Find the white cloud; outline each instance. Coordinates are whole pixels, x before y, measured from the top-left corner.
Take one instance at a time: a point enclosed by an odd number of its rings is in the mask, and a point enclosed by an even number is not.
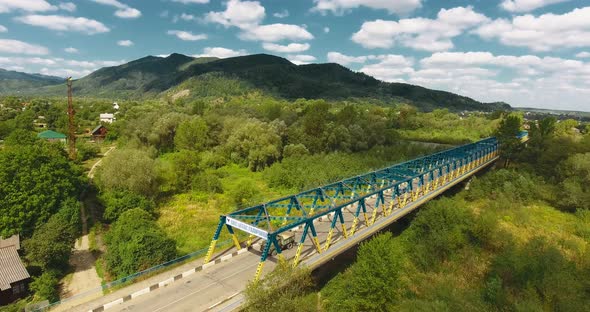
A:
[[[137,18],[141,16],[141,12],[138,10],[134,8],[129,8],[131,7],[128,8],[120,9],[115,12],[115,16],[122,18]]]
[[[45,47],[40,45],[32,44],[17,40],[7,39],[0,39],[0,53],[22,54],[33,55],[44,55],[49,54],[49,49]]]
[[[175,15],[175,19],[178,19],[176,18],[186,21],[191,21],[196,20],[196,18],[195,16],[190,14],[182,13],[181,15],[177,17]]]
[[[20,10],[30,12],[40,12],[53,11],[58,8],[54,6],[48,2],[44,0],[0,0],[0,13],[6,13],[10,12],[14,10]]]
[[[335,14],[340,15],[349,10],[363,6],[374,9],[385,9],[391,14],[403,15],[409,13],[422,6],[422,0],[314,0],[316,6],[311,10],[322,12],[320,13],[325,13],[329,11]]]
[[[481,24],[489,20],[486,16],[473,11],[473,7],[458,7],[450,9],[441,9],[438,13],[436,19],[417,18],[405,19],[394,21],[377,20],[363,23],[360,30],[352,35],[352,40],[366,48],[391,48],[397,43],[416,50],[433,51],[443,51],[452,49],[454,45],[451,39],[462,34],[465,31]]]
[[[481,26],[473,32],[485,39],[498,39],[503,45],[525,47],[535,51],[550,51],[555,49],[566,48],[585,47],[590,46],[590,7],[580,8],[564,14],[544,14],[537,17],[529,14],[514,17],[512,20],[504,19],[498,19]]]
[[[286,10],[282,10],[284,11],[274,13],[273,16],[277,18],[285,18],[289,16],[289,11],[285,9]]]
[[[266,50],[278,53],[297,53],[305,51],[309,49],[310,48],[310,44],[306,43],[291,43],[287,45],[282,45],[271,43],[266,42],[264,43],[263,43],[262,47]]]
[[[7,32],[8,30],[5,26],[1,25],[0,26],[0,33]]]
[[[190,32],[186,31],[176,30],[170,30],[166,33],[169,35],[173,35],[180,39],[184,41],[195,41],[207,39],[207,35],[205,34],[194,34]]]
[[[195,57],[211,57],[224,58],[240,56],[247,54],[247,51],[242,49],[238,50],[234,50],[226,48],[220,47],[207,47],[203,49],[203,54],[193,55]]]
[[[116,16],[122,18],[137,18],[141,16],[141,11],[140,11],[125,4],[117,0],[90,0],[92,1],[100,4],[112,6],[116,8],[118,8],[117,9],[114,14]]]
[[[257,1],[249,1],[229,0],[226,4],[226,10],[221,12],[210,12],[206,14],[204,20],[208,22],[217,23],[226,27],[235,26],[244,29],[257,26],[265,18],[265,8]]]
[[[345,55],[341,53],[337,52],[328,52],[327,54],[327,58],[328,62],[336,63],[340,64],[344,66],[347,66],[354,63],[365,63],[369,57],[365,56],[359,56],[357,57]]]
[[[88,75],[93,72],[92,70],[84,69],[59,68],[58,69],[54,68],[48,68],[44,67],[38,72],[44,75],[54,76],[61,77],[72,77],[75,79],[83,77]]]
[[[504,0],[500,5],[501,8],[510,12],[527,12],[532,11],[539,8],[553,4],[570,1],[572,0]]]
[[[260,26],[252,27],[239,34],[239,37],[244,40],[274,42],[285,40],[298,41],[314,39],[313,35],[304,28],[298,25],[284,24],[277,23],[277,24],[262,25]]]
[[[590,52],[588,52],[584,51],[584,52],[577,53],[575,56],[578,58],[590,58]]]
[[[68,53],[78,53],[79,51],[79,50],[73,47],[67,47],[69,48],[65,48],[64,51]]]
[[[134,43],[134,42],[130,40],[119,40],[117,43],[117,45],[125,47],[129,47],[135,44]]]
[[[209,0],[171,0],[172,2],[176,2],[186,4],[204,4],[209,3]]]
[[[27,16],[16,17],[15,20],[26,24],[42,27],[49,29],[59,31],[80,32],[85,33],[90,35],[95,34],[108,32],[111,30],[100,22],[83,17],[77,17],[54,15],[25,15]]]
[[[323,29],[324,33],[329,33],[330,32],[330,28],[328,27],[324,27]]]
[[[377,63],[363,66],[360,71],[375,78],[386,81],[400,81],[400,77],[404,75],[413,73],[414,71],[413,67],[414,61],[401,55],[387,54],[389,55],[369,56],[368,59],[375,59],[379,61]]]
[[[64,10],[70,12],[74,12],[77,8],[77,7],[74,3],[70,2],[64,2],[66,3],[61,3],[58,5],[59,9]]]
[[[487,52],[443,52],[434,54],[421,60],[419,69],[405,77],[407,82],[421,85],[426,87],[440,89],[467,95],[481,101],[504,101],[517,106],[550,107],[568,109],[588,108],[586,99],[590,96],[590,63],[585,63],[581,61],[552,57],[541,57],[534,55],[515,56],[511,55],[497,55]]]
[[[103,60],[89,61],[67,60],[60,58],[25,57],[19,56],[17,57],[0,57],[0,67],[5,67],[20,68],[19,71],[38,72],[48,75],[52,75],[64,77],[71,76],[78,78],[86,75],[102,67],[119,65],[126,62],[125,60],[113,61],[101,61]]]
[[[311,62],[315,61],[316,59],[314,56],[310,55],[289,55],[287,58],[288,60],[294,64],[299,65],[303,65],[308,64]]]

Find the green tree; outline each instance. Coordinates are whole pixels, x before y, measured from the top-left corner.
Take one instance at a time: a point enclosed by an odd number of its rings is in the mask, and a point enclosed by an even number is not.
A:
[[[500,154],[505,160],[505,166],[507,167],[512,159],[513,160],[522,149],[522,144],[517,137],[520,131],[521,127],[522,119],[514,115],[510,115],[502,120],[496,132],[496,135],[500,144]]]
[[[59,300],[59,272],[54,270],[49,270],[44,272],[38,277],[33,277],[33,280],[30,285],[30,289],[34,292],[37,298],[47,300],[51,303],[55,302]]]
[[[312,312],[317,310],[317,304],[312,300],[306,300],[306,295],[312,293],[313,289],[313,282],[310,272],[303,268],[293,268],[287,262],[281,261],[273,271],[257,282],[252,282],[247,286],[246,293],[246,298],[245,311],[259,312],[290,311],[296,312],[307,311]]]
[[[83,182],[80,169],[69,161],[63,149],[57,146],[43,142],[32,145],[9,147],[0,151],[0,235],[6,237],[20,232],[24,237],[31,235],[32,231],[43,224],[69,199],[77,196]]]
[[[590,153],[586,153],[584,154],[575,154],[571,156],[559,166],[559,173],[562,181],[559,188],[560,189],[559,204],[564,208],[571,211],[575,211],[577,209],[590,209]]]
[[[157,188],[157,175],[154,161],[147,152],[135,149],[119,149],[111,151],[108,156],[104,158],[102,165],[97,170],[96,177],[96,181],[101,190],[106,192],[111,191],[127,191],[148,197],[153,197]]]
[[[191,119],[181,122],[178,127],[174,139],[174,143],[177,150],[203,151],[208,146],[209,140],[208,135],[209,129],[205,120],[200,117],[195,117]]]
[[[121,278],[131,274],[165,262],[173,259],[176,255],[176,247],[175,242],[166,236],[164,232],[160,229],[149,213],[144,210],[137,208],[126,211],[122,213],[106,235],[107,253],[105,256],[105,261],[107,269],[114,277]]]
[[[448,259],[456,252],[469,244],[470,240],[473,236],[473,217],[467,209],[465,204],[462,200],[442,198],[436,201],[430,202],[427,207],[423,208],[419,211],[417,216],[408,229],[408,247],[414,258],[414,262],[423,268],[430,268],[435,267],[441,262]]]
[[[254,119],[251,119],[236,128],[231,134],[227,140],[225,148],[232,160],[237,163],[246,163],[250,169],[254,171],[259,171],[270,165],[280,158],[282,149],[281,137],[271,125]]]
[[[388,311],[389,307],[399,299],[404,285],[400,278],[408,260],[402,245],[392,240],[391,232],[386,232],[362,244],[357,255],[357,261],[347,270],[331,281],[326,287],[323,293],[325,297],[324,306],[328,311]]]
[[[101,194],[99,198],[104,207],[103,219],[109,222],[113,222],[117,220],[120,215],[126,211],[136,208],[141,209],[152,214],[155,204],[152,200],[140,195],[127,191],[113,191],[111,192],[105,192]]]
[[[42,225],[36,230],[31,238],[24,241],[24,246],[27,258],[31,264],[41,267],[45,270],[52,269],[64,270],[68,265],[68,260],[75,241],[76,237],[79,232],[79,212],[80,206],[78,202],[74,200],[70,200],[58,213],[49,218],[48,222]]]

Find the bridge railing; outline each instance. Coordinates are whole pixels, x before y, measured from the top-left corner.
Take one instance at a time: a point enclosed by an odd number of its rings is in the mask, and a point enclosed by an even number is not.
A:
[[[240,210],[221,216],[208,252],[205,258],[205,262],[209,261],[224,225],[232,237],[236,248],[242,248],[233,230],[238,229],[250,234],[249,245],[255,236],[268,241],[262,253],[256,275],[258,279],[272,244],[280,259],[282,255],[280,246],[276,236],[303,225],[303,231],[294,261],[295,266],[298,262],[304,241],[309,236],[318,253],[329,248],[332,236],[337,223],[341,224],[343,237],[354,235],[362,214],[365,223],[368,227],[375,222],[379,209],[384,217],[390,214],[394,208],[400,208],[435,189],[496,157],[498,150],[498,141],[494,138],[488,138],[483,140],[405,162],[306,191]],[[334,214],[324,248],[321,247],[317,237],[314,221],[328,214]],[[343,208],[354,210],[351,228],[346,228]],[[367,203],[374,200],[372,212],[371,217],[367,216]]]

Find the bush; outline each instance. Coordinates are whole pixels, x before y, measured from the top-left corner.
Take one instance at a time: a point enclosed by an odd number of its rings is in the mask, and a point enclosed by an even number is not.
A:
[[[76,145],[77,157],[78,160],[83,161],[93,158],[97,157],[97,156],[100,152],[100,147],[96,144],[82,141],[78,141]]]
[[[488,277],[486,292],[487,299],[501,310],[519,310],[523,307],[549,307],[553,310],[560,311],[583,311],[590,305],[590,298],[586,295],[590,285],[585,277],[589,268],[577,269],[576,264],[564,257],[557,247],[550,244],[542,238],[533,238],[525,245],[521,247],[514,244],[501,253],[493,260]],[[499,279],[502,284],[502,292],[495,285]],[[497,299],[508,298],[507,301]]]
[[[30,284],[30,289],[34,292],[36,297],[43,300],[47,300],[50,302],[55,302],[59,300],[59,272],[51,270],[46,271],[38,277],[34,277],[32,282]]]
[[[138,208],[150,213],[152,213],[155,205],[152,200],[140,195],[126,191],[114,191],[110,192],[106,192],[100,195],[100,200],[104,207],[103,219],[109,222],[115,222],[121,214],[134,208]]]
[[[54,269],[65,270],[68,266],[68,262],[73,245],[80,229],[79,209],[81,204],[74,200],[69,200],[67,205],[49,219],[47,223],[43,225],[36,230],[31,238],[23,242],[27,258],[33,265],[37,265],[44,269]]]
[[[280,262],[277,267],[262,280],[257,283],[255,282],[249,284],[246,290],[246,300],[245,311],[262,312],[269,312],[280,311],[284,312],[291,311],[296,312],[317,311],[317,304],[311,300],[307,300],[304,296],[312,292],[313,282],[309,271],[301,268],[293,268],[286,262]]]
[[[174,241],[168,238],[149,213],[141,209],[135,208],[121,214],[116,222],[112,225],[111,230],[106,234],[107,253],[105,257],[106,267],[109,272],[116,278],[122,278],[131,274],[171,260],[176,256],[176,246]]]
[[[112,151],[108,156],[104,158],[102,165],[97,169],[96,180],[97,184],[102,191],[126,191],[142,195],[148,197],[152,197],[156,194],[157,186],[157,177],[155,167],[155,162],[150,156],[148,152],[134,149],[127,149],[121,150],[117,149]]]
[[[256,204],[260,201],[260,197],[261,193],[259,188],[255,184],[254,180],[248,178],[244,178],[239,181],[230,191],[229,189],[229,195],[238,209],[247,207]]]
[[[403,247],[400,243],[393,240],[390,232],[386,232],[362,244],[358,252],[357,261],[347,270],[328,283],[324,291],[325,298],[324,307],[329,311],[386,311],[400,296],[400,292],[404,287],[404,283],[400,278],[406,268],[407,256]]]
[[[442,198],[438,200],[430,202],[427,206],[420,209],[416,217],[408,229],[408,247],[413,256],[415,263],[425,269],[435,267],[441,262],[447,259],[461,249],[469,244],[474,236],[473,230],[474,224],[474,215],[468,210],[464,201],[457,199]]]

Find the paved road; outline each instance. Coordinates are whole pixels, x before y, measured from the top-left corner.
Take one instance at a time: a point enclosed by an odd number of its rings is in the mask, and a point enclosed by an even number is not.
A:
[[[231,311],[243,301],[243,296],[239,293],[244,290],[247,284],[253,277],[260,258],[260,253],[254,248],[249,251],[196,273],[164,287],[129,301],[114,306],[108,311],[144,311],[148,312],[171,311]],[[361,218],[355,235],[345,239],[339,229],[334,234],[332,241],[332,247],[318,255],[308,238],[305,242],[302,257],[304,264],[313,268],[330,261],[333,257],[377,232],[439,194],[468,178],[470,173],[451,181],[433,192],[422,194],[418,200],[400,208],[396,206],[393,212],[387,216],[383,216],[382,211],[378,210],[378,218],[372,226],[367,227]],[[327,216],[315,224],[322,247],[325,243],[331,222],[331,217]],[[273,269],[277,260],[271,256],[265,263],[263,274],[267,273]],[[352,207],[344,210],[347,230],[352,226]],[[367,216],[371,216],[375,200],[367,200]],[[119,292],[121,297],[130,294],[131,290],[123,289],[109,296],[115,298]],[[86,311],[99,305],[98,301],[77,309],[81,311]],[[290,260],[295,254],[295,248],[284,252],[285,257]],[[494,162],[495,158],[487,163],[472,170],[475,172]],[[161,280],[168,278],[174,274],[161,274]],[[300,240],[301,228],[296,233],[296,240]],[[386,206],[391,199],[391,195],[386,194]],[[102,297],[101,304],[108,301]]]

